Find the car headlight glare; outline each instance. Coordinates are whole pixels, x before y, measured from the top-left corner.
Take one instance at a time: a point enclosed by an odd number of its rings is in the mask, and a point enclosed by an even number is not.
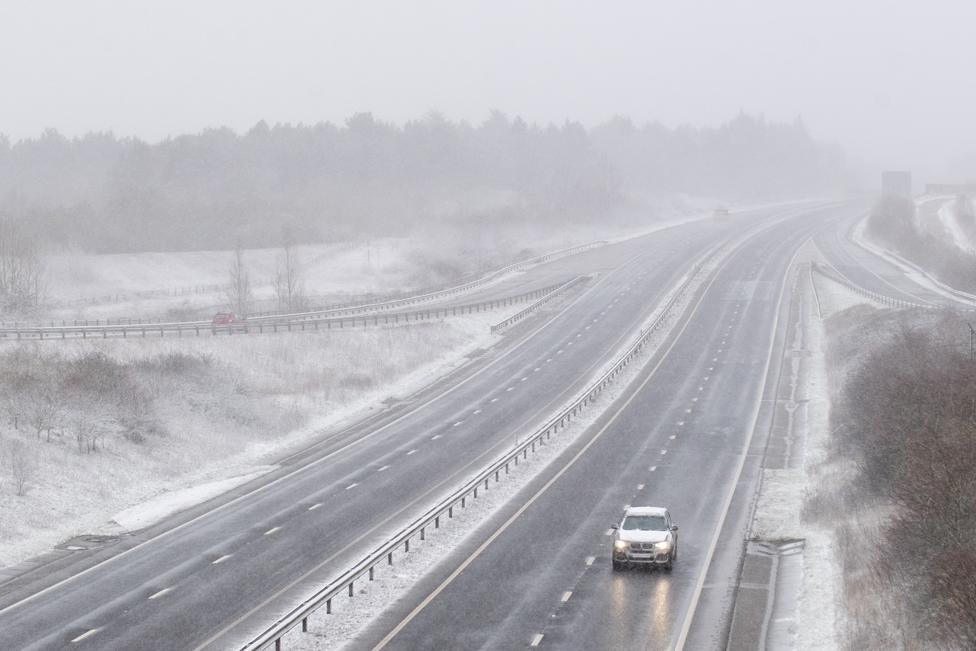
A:
[[[622,551],[626,550],[629,544],[628,542],[621,540],[616,540],[614,543],[614,549],[618,551]]]
[[[663,541],[655,544],[655,550],[661,552],[665,552],[670,551],[672,544],[670,541]]]

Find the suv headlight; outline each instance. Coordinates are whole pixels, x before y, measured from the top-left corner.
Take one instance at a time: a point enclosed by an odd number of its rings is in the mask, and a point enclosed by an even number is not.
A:
[[[614,543],[614,549],[617,551],[625,551],[629,546],[629,542],[622,540],[615,540]]]
[[[663,541],[655,544],[655,551],[660,552],[669,552],[673,544],[669,541]]]

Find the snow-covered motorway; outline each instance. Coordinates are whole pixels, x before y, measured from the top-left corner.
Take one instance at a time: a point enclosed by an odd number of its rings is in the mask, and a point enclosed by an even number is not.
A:
[[[336,573],[512,444],[514,434],[532,429],[584,385],[591,375],[640,325],[669,288],[713,245],[742,233],[744,223],[770,222],[802,209],[763,209],[728,220],[703,220],[542,265],[540,273],[598,273],[596,279],[553,314],[519,327],[498,347],[410,401],[349,429],[329,435],[305,454],[293,456],[276,473],[111,546],[59,560],[0,585],[0,648],[154,649],[229,648],[261,627],[283,603]],[[735,459],[761,382],[760,364],[745,363],[769,348],[776,294],[789,255],[829,211],[814,211],[757,236],[730,261],[695,312],[663,365],[624,412],[651,404],[641,415],[616,416],[613,435],[604,435],[577,465],[609,473],[613,481],[578,483],[580,505],[591,504],[589,518],[570,517],[563,502],[549,515],[574,531],[564,535],[543,525],[509,560],[490,567],[493,600],[499,607],[472,609],[468,633],[491,629],[498,636],[514,635],[530,623],[529,615],[505,615],[511,626],[490,626],[491,612],[506,612],[514,594],[539,596],[524,613],[550,607],[539,590],[559,582],[563,590],[582,570],[569,562],[595,532],[600,536],[625,502],[635,500],[636,480],[638,452],[653,444],[660,463],[642,466],[677,492],[653,496],[669,499],[682,525],[681,558],[660,616],[675,625],[688,601],[695,568],[730,481]],[[593,605],[635,597],[614,584]],[[561,566],[523,562],[527,573],[516,576],[513,563],[538,554]],[[705,432],[693,446],[669,427],[692,427]],[[425,633],[418,617],[399,633],[406,640]],[[513,577],[524,587],[505,597]],[[585,602],[578,597],[564,602],[569,609]],[[706,415],[723,425],[705,429]],[[580,621],[584,633],[599,635]],[[601,512],[593,504],[613,505]],[[532,635],[541,624],[531,620]]]

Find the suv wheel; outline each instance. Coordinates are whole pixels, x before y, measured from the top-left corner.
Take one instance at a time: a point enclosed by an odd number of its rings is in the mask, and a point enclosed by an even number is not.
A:
[[[620,562],[614,559],[613,561],[612,559],[612,570],[615,571],[619,571],[623,569],[623,563]]]

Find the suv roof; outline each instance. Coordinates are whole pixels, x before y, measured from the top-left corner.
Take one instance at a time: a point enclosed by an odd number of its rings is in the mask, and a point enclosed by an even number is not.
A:
[[[663,507],[652,507],[648,506],[646,507],[628,507],[625,511],[625,516],[632,515],[665,515],[667,509]]]

